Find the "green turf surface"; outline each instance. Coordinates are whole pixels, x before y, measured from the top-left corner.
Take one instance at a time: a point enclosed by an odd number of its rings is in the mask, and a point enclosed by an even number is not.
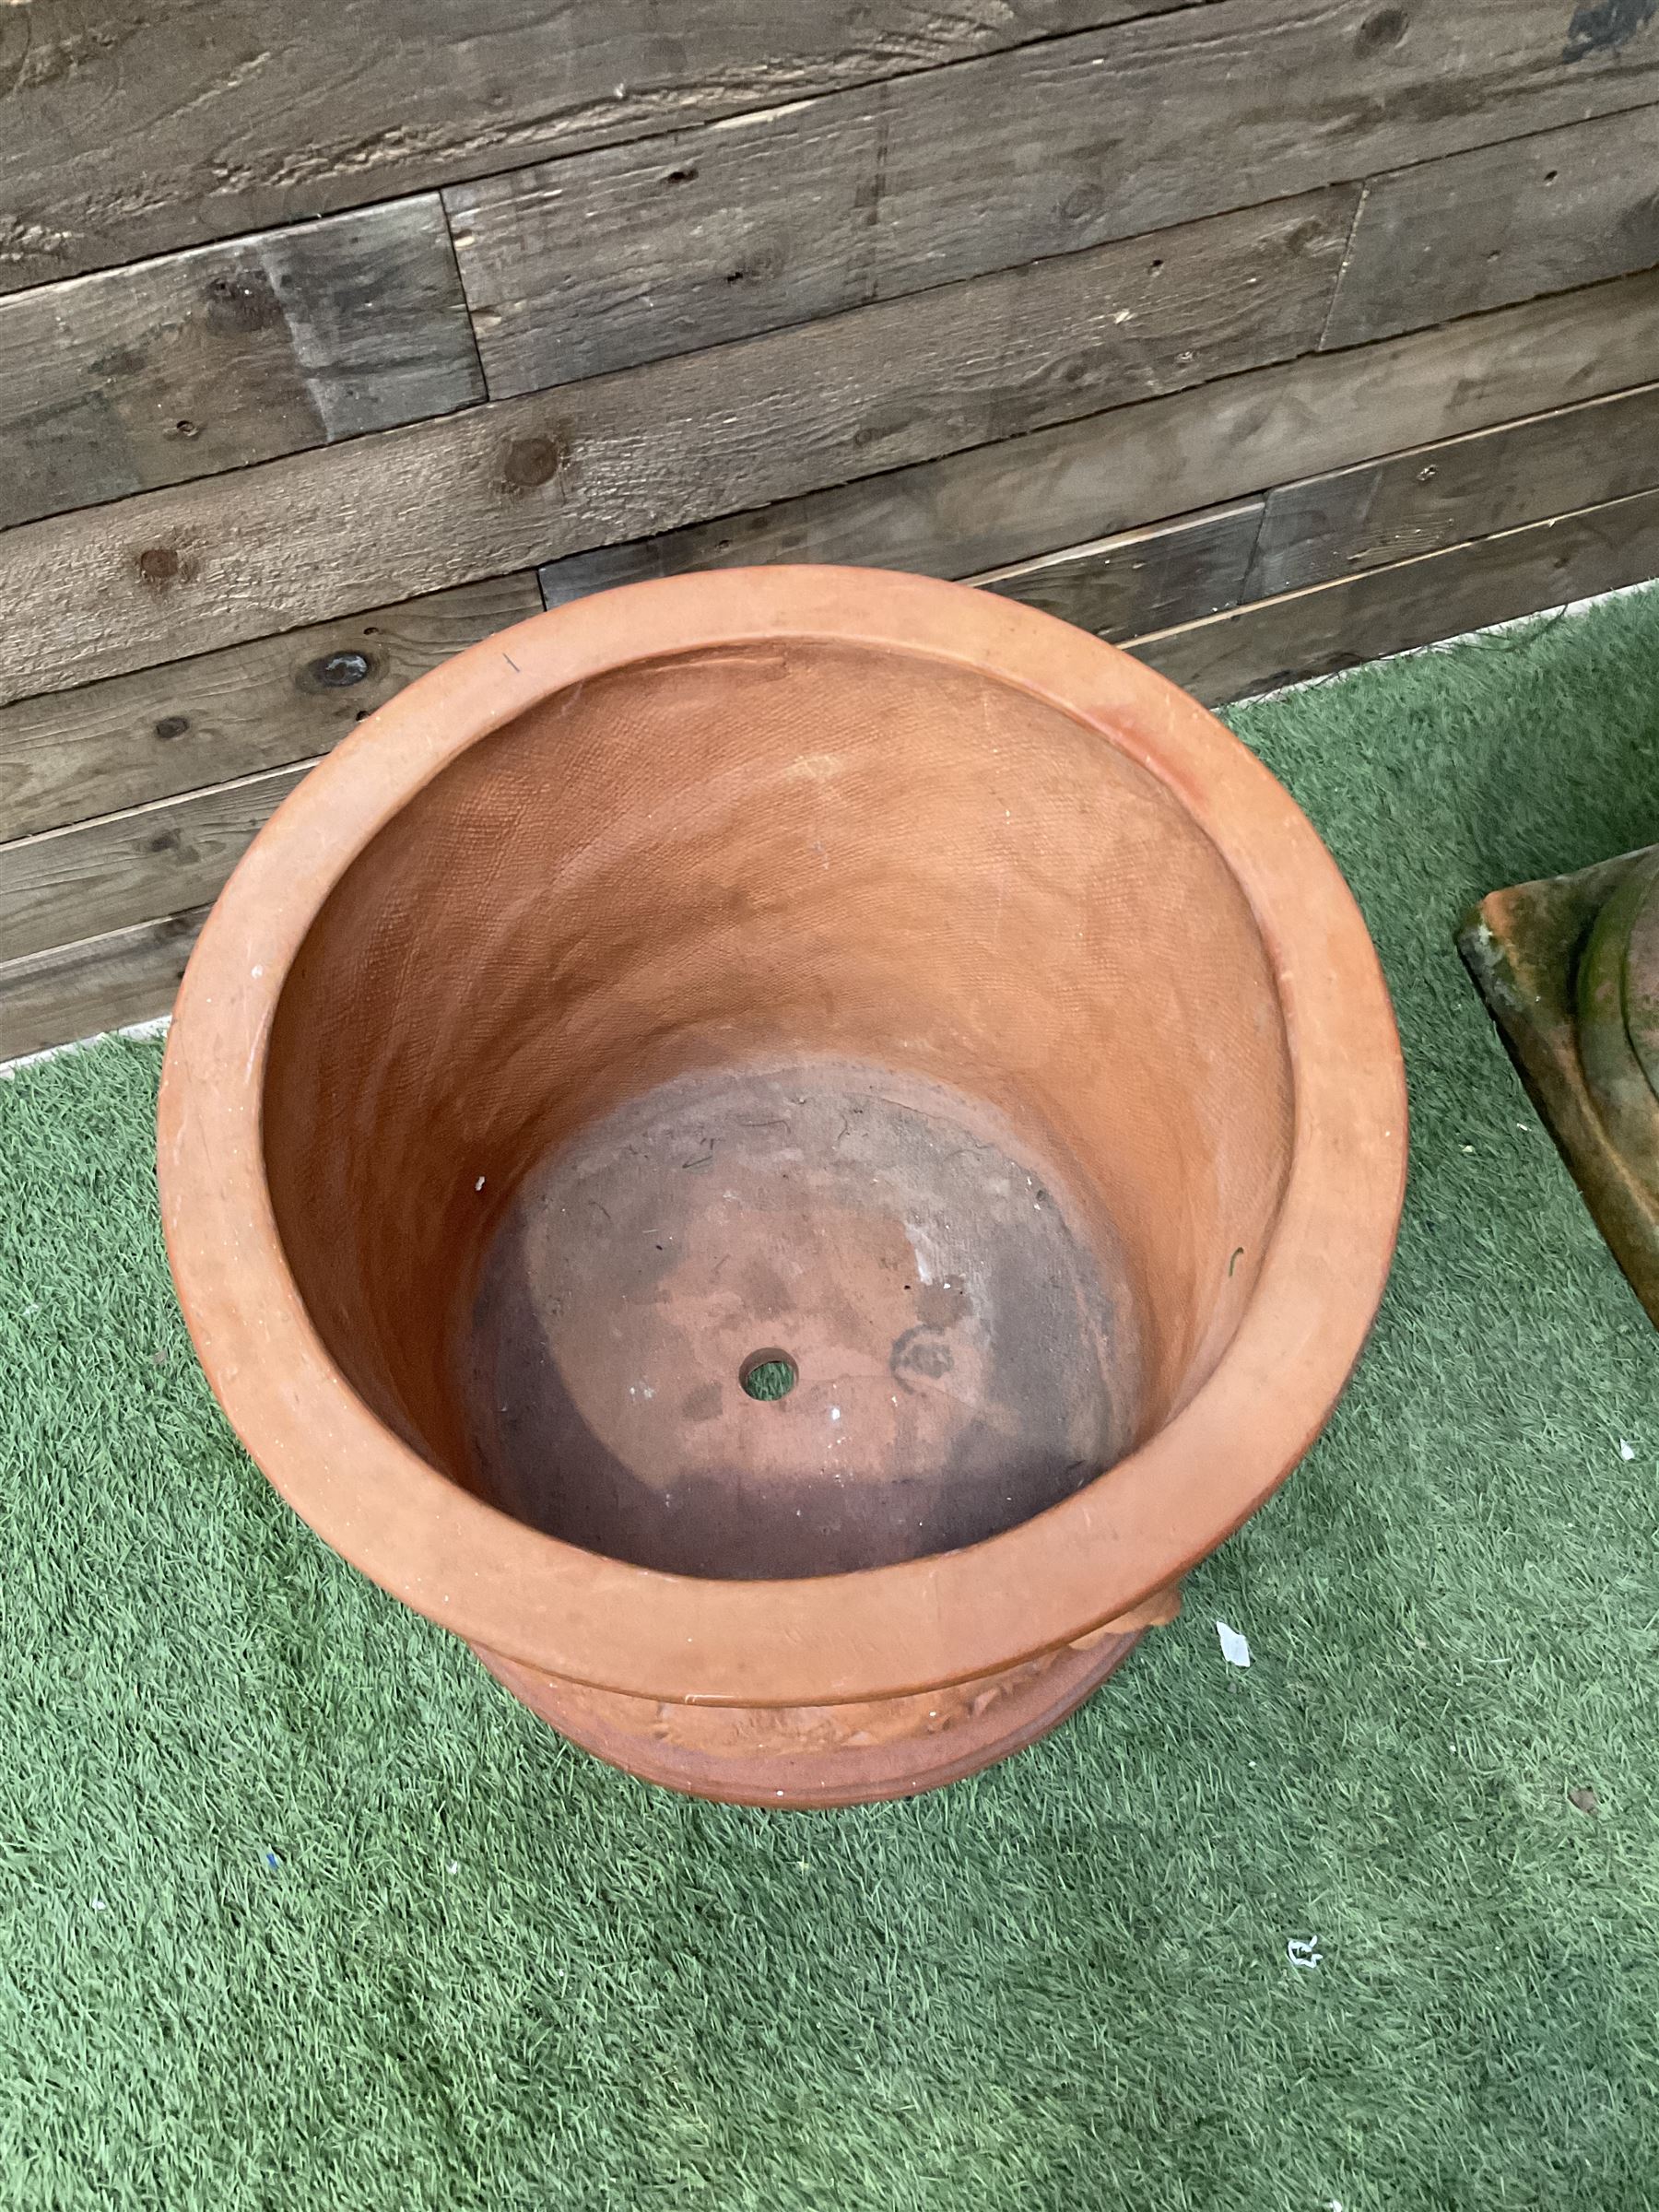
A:
[[[839,2212],[1296,2212],[1659,2206],[1659,1433],[1654,1339],[1529,1108],[1451,945],[1460,910],[1496,884],[1589,863],[1659,835],[1659,593],[1390,665],[1241,712],[1237,725],[1303,800],[1356,884],[1395,990],[1415,1097],[1414,1175],[1398,1264],[1371,1353],[1325,1439],[1280,1497],[1188,1583],[1186,1608],[1056,1737],[983,1777],[915,1803],[829,1816],[777,1816],[678,1802],[567,1750],[447,1639],[336,1561],[280,1504],[228,1439],[173,1310],[156,1224],[150,1124],[159,1045],[114,1041],[0,1082],[0,2206],[32,2207],[594,2207]],[[1249,1635],[1248,1674],[1222,1663],[1217,1617]]]

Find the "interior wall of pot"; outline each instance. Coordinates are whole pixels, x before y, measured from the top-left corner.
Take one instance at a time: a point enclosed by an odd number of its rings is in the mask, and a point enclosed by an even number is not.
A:
[[[648,662],[554,695],[466,750],[363,850],[318,915],[282,991],[264,1098],[267,1171],[286,1255],[325,1344],[365,1401],[439,1468],[476,1488],[449,1351],[491,1229],[517,1184],[551,1147],[622,1100],[690,1068],[830,1054],[912,1072],[984,1101],[1064,1169],[1072,1198],[1118,1246],[1135,1292],[1135,1440],[1156,1429],[1203,1382],[1237,1324],[1272,1230],[1288,1162],[1293,1106],[1284,1025],[1261,935],[1230,870],[1170,791],[1092,729],[1053,705],[963,665],[821,640],[724,647]]]

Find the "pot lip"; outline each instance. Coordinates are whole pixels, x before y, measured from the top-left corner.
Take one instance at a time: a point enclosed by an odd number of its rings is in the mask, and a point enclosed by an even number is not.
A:
[[[158,1117],[163,1228],[181,1306],[209,1382],[242,1441],[276,1488],[324,1541],[397,1597],[460,1635],[546,1673],[626,1695],[761,1705],[827,1704],[898,1695],[990,1673],[1077,1640],[1175,1581],[1241,1524],[1288,1475],[1322,1429],[1360,1352],[1386,1284],[1404,1194],[1406,1140],[1405,1075],[1386,983],[1360,912],[1335,863],[1293,799],[1237,737],[1174,684],[1113,646],[1020,603],[963,585],[889,571],[781,566],[703,571],[629,585],[532,617],[428,672],[377,712],[298,785],[251,844],[210,915],[185,976],[169,1038]],[[644,659],[808,635],[968,665],[1041,698],[1116,746],[1160,782],[1209,836],[1244,890],[1277,976],[1295,1096],[1292,1160],[1277,1225],[1236,1333],[1206,1382],[1167,1427],[1079,1492],[1013,1528],[963,1549],[847,1574],[779,1582],[726,1582],[664,1573],[585,1551],[520,1523],[438,1472],[370,1412],[325,1351],[288,1270],[264,1177],[260,1116],[271,1023],[289,967],[324,898],[382,825],[463,751],[552,692]]]

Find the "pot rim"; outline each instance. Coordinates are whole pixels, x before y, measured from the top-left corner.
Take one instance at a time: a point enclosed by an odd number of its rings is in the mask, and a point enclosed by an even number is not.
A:
[[[1382,1297],[1403,1200],[1406,1149],[1405,1075],[1387,987],[1362,917],[1336,865],[1290,795],[1228,729],[1173,684],[1128,654],[1045,614],[986,591],[895,571],[782,566],[705,571],[629,585],[532,617],[432,669],[380,709],[303,780],[257,835],[215,906],[186,971],[169,1039],[159,1110],[159,1169],[166,1243],[184,1317],[210,1385],[242,1441],[279,1493],[324,1541],[392,1594],[452,1630],[533,1668],[603,1689],[671,1700],[814,1706],[899,1695],[989,1673],[1081,1638],[1177,1580],[1260,1507],[1315,1440],[1352,1371]],[[524,1524],[443,1476],[384,1426],[358,1397],[316,1334],[288,1268],[264,1176],[261,1118],[272,1018],[291,964],[324,900],[380,829],[462,752],[553,692],[631,664],[691,651],[806,635],[951,662],[1016,686],[1100,733],[1163,784],[1215,844],[1242,888],[1266,947],[1285,1021],[1295,1101],[1291,1164],[1275,1230],[1236,1332],[1206,1381],[1167,1426],[1078,1492],[1015,1527],[959,1550],[844,1574],[784,1581],[724,1581],[665,1573],[592,1553]]]

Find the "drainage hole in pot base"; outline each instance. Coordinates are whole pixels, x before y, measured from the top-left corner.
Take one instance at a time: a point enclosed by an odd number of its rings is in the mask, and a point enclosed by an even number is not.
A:
[[[875,1065],[824,1061],[708,1070],[670,1079],[575,1131],[531,1170],[490,1234],[454,1355],[474,1489],[522,1521],[583,1548],[672,1573],[764,1580],[853,1571],[971,1545],[1026,1520],[1077,1491],[1131,1448],[1147,1419],[1135,1296],[1100,1210],[1076,1204],[1066,1175],[972,1095]]]
[[[789,1394],[798,1380],[798,1371],[794,1361],[784,1352],[768,1350],[751,1354],[739,1370],[739,1383],[749,1398],[761,1402],[777,1402]]]

